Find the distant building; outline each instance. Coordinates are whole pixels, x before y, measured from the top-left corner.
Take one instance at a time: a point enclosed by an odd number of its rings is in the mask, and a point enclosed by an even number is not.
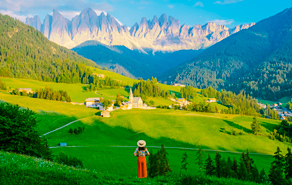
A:
[[[104,105],[102,104],[104,103],[99,103],[96,107],[100,109],[98,110],[107,111],[105,110],[109,111],[113,111],[114,102],[112,102],[111,105],[108,106],[106,110],[105,109]]]
[[[133,97],[132,88],[130,88],[129,98],[129,102],[123,102],[121,106],[121,109],[125,109],[140,108],[147,108],[147,105],[142,103],[144,102],[143,101],[141,97]]]
[[[62,146],[67,146],[67,143],[60,143],[57,145]]]
[[[100,101],[100,97],[97,97],[93,98],[86,98],[85,103],[86,103],[86,107],[98,107]]]
[[[185,106],[189,104],[189,102],[184,98],[178,98],[177,101],[179,104],[181,109],[184,105]]]
[[[101,113],[101,117],[110,117],[110,111],[106,110],[102,112]]]
[[[216,98],[211,98],[207,101],[212,102],[217,102]]]
[[[172,86],[176,86],[185,87],[187,85],[179,84],[181,83],[176,83]]]
[[[103,74],[92,73],[92,75],[96,76],[100,78],[105,78],[105,75]]]
[[[19,88],[19,92],[24,92],[25,90],[27,94],[31,93],[35,93],[32,91],[32,88]]]

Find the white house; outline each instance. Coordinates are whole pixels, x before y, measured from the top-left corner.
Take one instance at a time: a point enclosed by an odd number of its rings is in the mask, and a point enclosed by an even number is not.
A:
[[[98,107],[100,100],[100,98],[98,97],[94,97],[96,98],[86,98],[85,103],[86,101],[86,107],[92,107],[93,108]]]

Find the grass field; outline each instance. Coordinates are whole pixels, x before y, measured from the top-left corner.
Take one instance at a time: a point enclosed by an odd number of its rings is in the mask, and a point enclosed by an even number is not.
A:
[[[84,84],[77,83],[77,84],[56,83],[52,82],[45,82],[34,80],[27,79],[7,78],[1,78],[2,81],[5,82],[8,88],[31,88],[34,90],[47,87],[51,87],[55,90],[63,90],[67,91],[73,102],[77,102],[79,103],[84,102],[86,98],[91,97],[102,97],[106,99],[115,100],[118,93],[123,96],[127,98],[129,95],[129,88],[103,89],[95,91],[87,92],[83,90]],[[159,97],[148,97],[146,101],[150,101],[150,100],[154,101],[155,105],[171,105],[174,103],[171,100]],[[175,93],[177,97],[180,97],[180,87],[161,84],[159,84],[163,90],[167,90]],[[108,71],[104,71],[105,75],[109,74],[114,79],[125,80],[127,83],[129,79],[135,82],[136,80],[131,79],[118,74]],[[209,98],[204,97],[200,94],[196,97],[195,102],[199,103],[200,102],[205,101]],[[213,103],[210,105],[214,106],[216,105],[219,110],[226,107],[217,103]],[[104,70],[96,69],[95,73],[101,72]],[[197,89],[198,93],[201,90]]]
[[[70,147],[52,148],[53,154],[55,155],[62,151],[69,155],[76,156],[82,160],[86,168],[93,169],[99,172],[107,172],[111,174],[129,175],[136,176],[136,159],[133,154],[137,140],[142,139],[146,140],[148,149],[158,150],[155,146],[159,146],[163,144],[167,147],[174,147],[189,148],[187,152],[189,156],[189,169],[193,171],[197,170],[194,160],[195,160],[196,148],[200,145],[206,150],[205,155],[210,154],[213,158],[216,152],[211,150],[231,151],[236,153],[225,152],[221,153],[223,157],[234,157],[238,159],[241,155],[240,153],[247,149],[252,153],[269,154],[265,155],[252,154],[252,157],[256,162],[258,169],[264,168],[267,172],[273,159],[271,155],[275,152],[277,146],[280,146],[285,154],[287,146],[291,145],[268,139],[266,136],[255,136],[251,134],[250,125],[252,121],[252,117],[245,116],[179,111],[161,109],[151,110],[144,110],[136,109],[124,111],[120,110],[111,113],[112,118],[102,118],[94,115],[99,111],[81,106],[53,101],[17,96],[0,93],[0,99],[12,103],[16,103],[23,107],[27,107],[37,112],[38,126],[37,131],[42,134],[66,124],[74,120],[86,117],[88,117],[69,126],[47,135],[46,137],[50,146],[55,147],[61,142],[65,142],[70,146],[81,146],[79,147]],[[182,154],[185,150],[167,148],[169,155],[169,162],[174,172],[179,172]],[[279,121],[258,118],[262,126],[263,134],[274,129]],[[78,135],[70,135],[68,132],[69,128],[76,128],[80,126],[85,126],[84,132]],[[236,136],[229,135],[233,128],[245,134]],[[226,129],[225,133],[221,132],[222,127]]]
[[[285,154],[287,146],[291,145],[276,141],[270,140],[265,134],[273,130],[280,121],[259,118],[262,129],[262,135],[256,136],[251,134],[250,126],[252,121],[252,117],[246,116],[191,112],[185,111],[160,109],[152,110],[144,110],[136,109],[124,111],[120,110],[112,112],[110,118],[103,118],[95,116],[99,111],[95,109],[86,108],[84,105],[75,105],[54,101],[18,96],[14,96],[4,92],[0,92],[0,100],[14,104],[18,104],[22,107],[27,107],[35,111],[38,122],[37,130],[41,135],[62,126],[72,121],[83,118],[85,118],[74,123],[69,126],[47,135],[48,142],[52,149],[54,156],[62,151],[69,155],[76,156],[82,160],[86,168],[94,169],[98,172],[107,172],[111,174],[129,175],[133,176],[136,175],[136,159],[133,154],[137,140],[143,139],[146,140],[148,149],[159,150],[156,148],[162,144],[168,147],[170,165],[174,172],[179,172],[183,148],[188,148],[187,152],[189,156],[189,168],[192,172],[197,170],[194,160],[195,160],[196,149],[200,144],[206,151],[205,155],[210,154],[213,158],[217,150],[223,151],[222,156],[240,159],[241,153],[248,149],[251,153],[260,153],[252,155],[259,169],[263,168],[268,172],[272,158],[271,156],[279,145]],[[83,102],[86,97],[103,97],[115,100],[117,92],[127,98],[129,90],[124,88],[116,89],[105,89],[94,92],[85,92],[82,90],[83,84],[63,84],[22,79],[2,78],[2,81],[6,82],[7,86],[12,88],[23,87],[36,89],[48,86],[57,90],[61,89],[66,90],[71,97],[72,101]],[[148,98],[147,101],[153,100],[156,105],[170,105],[174,103],[168,99],[160,98]],[[85,126],[84,132],[78,135],[70,135],[67,130]],[[172,91],[179,95],[180,87],[169,86],[161,84],[162,88]],[[61,148],[56,147],[60,142],[65,142],[70,146],[78,146]],[[198,103],[208,99],[199,94],[195,100]],[[217,103],[211,103],[211,107],[216,105],[220,110],[225,107]],[[230,133],[235,130],[244,134],[235,136]],[[221,132],[224,127],[226,132]]]
[[[86,185],[91,184],[121,184],[125,185],[146,184],[186,184],[181,181],[186,177],[176,174],[170,174],[166,176],[161,176],[153,178],[140,179],[135,176],[128,175],[126,176],[120,176],[116,174],[110,174],[105,171],[101,173],[94,170],[76,168],[67,166],[44,160],[37,158],[21,155],[0,151],[0,167],[1,171],[0,176],[0,185],[11,185],[28,184],[32,185],[51,184],[82,184]],[[225,184],[248,185],[257,184],[252,182],[245,182],[233,179],[217,178],[203,175],[200,173],[190,173],[194,184],[209,184],[220,185]],[[117,171],[125,171],[125,169],[121,168]]]

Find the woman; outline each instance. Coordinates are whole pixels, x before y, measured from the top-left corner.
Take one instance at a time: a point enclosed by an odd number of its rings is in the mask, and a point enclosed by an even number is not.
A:
[[[138,148],[137,147],[134,153],[134,156],[138,156],[137,161],[138,177],[139,178],[146,178],[147,176],[147,170],[146,157],[144,156],[148,156],[150,155],[147,149],[146,147],[145,149],[146,143],[144,140],[140,140],[137,142]]]

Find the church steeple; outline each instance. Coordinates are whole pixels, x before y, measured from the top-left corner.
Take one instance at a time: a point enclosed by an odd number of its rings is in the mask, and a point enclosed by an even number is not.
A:
[[[132,88],[130,88],[129,98],[129,102],[133,103],[133,97]]]

